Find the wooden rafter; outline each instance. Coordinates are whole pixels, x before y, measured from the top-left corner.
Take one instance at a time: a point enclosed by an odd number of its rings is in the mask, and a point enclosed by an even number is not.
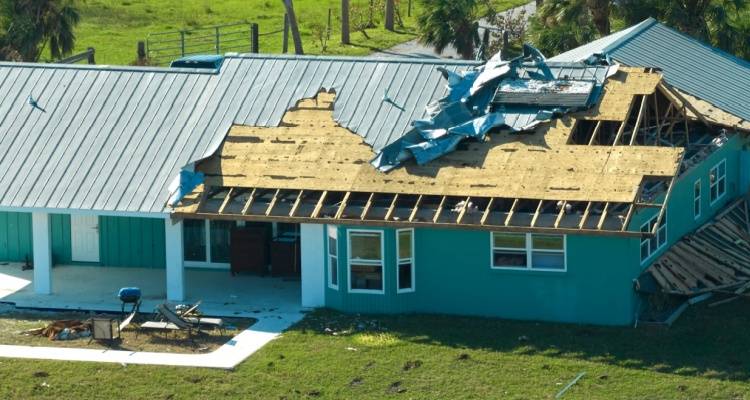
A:
[[[385,222],[386,221],[390,220],[395,209],[396,205],[396,204],[399,198],[399,194],[395,194],[388,209],[384,218]]]
[[[294,217],[298,208],[299,208],[300,204],[304,194],[304,190],[300,190],[298,193],[289,213],[289,217]]]
[[[247,201],[245,203],[241,212],[243,216],[244,215],[247,215],[252,206],[252,205],[254,201],[257,189],[253,188],[251,191]]]
[[[437,223],[444,207],[446,199],[446,196],[442,196],[441,200],[435,213],[433,217],[433,223]]]
[[[222,214],[227,206],[233,199],[234,198],[235,188],[230,188],[228,193],[227,194],[218,210],[218,214]]]
[[[504,222],[504,226],[509,226],[509,224],[512,218],[515,211],[515,209],[519,201],[520,200],[516,198],[513,202]]]
[[[579,229],[583,229],[585,225],[587,219],[591,208],[592,202],[588,202],[583,214],[581,220],[579,224]]]
[[[278,196],[280,192],[280,189],[276,189],[268,206],[265,212],[265,215],[268,216],[270,215],[272,211],[278,200]]]
[[[318,218],[318,217],[323,206],[325,200],[328,194],[328,191],[323,191],[311,215],[311,218]]]
[[[601,230],[605,222],[608,212],[610,202],[606,202],[602,213],[597,224],[597,230]]]
[[[341,202],[334,217],[334,219],[340,219],[344,212],[347,206],[349,198],[350,198],[351,192],[347,191],[344,196],[344,197]]]
[[[370,209],[373,203],[375,193],[370,193],[370,194],[361,214],[360,218],[361,220],[365,220],[368,212]]]
[[[598,120],[596,124],[591,137],[588,143],[589,146],[593,145],[594,142],[600,130],[603,123],[603,121],[602,120]]]
[[[420,206],[423,199],[423,195],[420,194],[417,199],[408,219],[409,222],[412,222],[415,218]]]
[[[467,197],[459,212],[459,214],[456,221],[456,224],[460,224],[468,208],[471,198],[472,197]]]
[[[543,200],[539,200],[539,201],[534,214],[531,221],[530,226],[533,227],[536,225],[536,222],[540,214],[543,204]]]
[[[495,198],[490,198],[490,199],[482,216],[480,221],[480,225],[485,225],[491,212],[493,204],[494,204]]]
[[[554,223],[554,228],[558,228],[561,221],[565,213],[565,209],[567,204],[566,200],[561,203],[561,206],[557,216]]]
[[[638,131],[642,122],[647,103],[647,97],[648,96],[644,95],[641,100],[641,104],[638,113],[635,125],[633,129],[629,144],[632,146],[635,142],[636,136],[637,138]]]

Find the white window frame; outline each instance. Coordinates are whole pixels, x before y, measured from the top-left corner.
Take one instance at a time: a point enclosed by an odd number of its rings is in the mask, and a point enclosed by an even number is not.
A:
[[[700,218],[702,214],[702,183],[701,179],[697,179],[694,183],[693,190],[693,207],[694,219],[696,220]],[[695,192],[697,188],[697,193]]]
[[[326,246],[327,264],[327,279],[328,287],[335,290],[339,289],[340,276],[339,272],[338,253],[338,246],[339,244],[337,232],[338,233],[336,226],[327,226]],[[332,258],[336,260],[336,273],[337,281],[334,285],[331,270],[332,272],[331,262]],[[333,237],[336,241],[335,254],[331,254],[330,249],[330,239]]]
[[[656,238],[657,246],[655,249],[651,249],[651,236],[647,236],[646,239],[641,238],[639,245],[639,257],[641,257],[641,248],[645,241],[648,243],[649,253],[647,257],[641,259],[641,264],[645,264],[654,257],[654,255],[667,246],[668,238],[668,224],[669,220],[667,217],[667,212],[665,212],[664,217],[666,219],[663,226],[657,229]],[[642,233],[645,226],[648,230],[648,228],[653,220],[654,223],[657,218],[658,220],[658,213],[652,217],[648,219],[645,223],[641,225],[640,230]],[[660,246],[659,242],[659,238],[663,231],[664,241]]]
[[[396,286],[398,294],[415,292],[415,281],[416,283],[415,274],[415,244],[414,246],[415,238],[415,233],[413,228],[409,228],[405,229],[396,229]],[[401,244],[400,239],[400,233],[406,231],[411,231],[411,240],[409,244],[411,248],[411,257],[402,259],[400,255]],[[403,289],[400,288],[400,269],[402,264],[411,264],[411,283],[409,288]]]
[[[384,230],[378,230],[351,229],[347,231],[347,284],[349,293],[374,294],[385,294],[386,282],[385,259]],[[351,238],[352,234],[376,234],[380,236],[381,252],[381,258],[377,264],[375,260],[353,260],[351,257]],[[371,265],[381,265],[382,283],[380,290],[368,289],[353,289],[351,284],[352,282],[352,269],[351,271],[352,260],[359,264]]]
[[[726,179],[726,159],[722,159],[710,169],[709,174],[709,193],[710,205],[712,206],[719,201],[725,196],[727,190]],[[722,193],[718,194],[718,186],[720,181],[723,181],[723,187],[724,189]],[[723,165],[724,174],[719,177],[718,175],[719,167]],[[713,192],[715,186],[717,191],[717,196],[715,199],[711,199]],[[715,176],[715,180],[711,181],[710,176]]]
[[[203,219],[204,225],[204,238],[206,246],[206,257],[205,261],[199,261],[185,260],[183,255],[183,263],[184,267],[193,268],[220,269],[223,270],[230,270],[230,263],[214,262],[211,261],[211,244],[210,219]],[[237,225],[236,220],[234,225]]]
[[[550,236],[562,236],[563,240],[563,247],[562,251],[564,264],[562,269],[546,268],[532,268],[533,251],[545,253],[560,253],[560,250],[539,249],[537,250],[533,249],[532,237],[533,233],[503,232],[491,232],[490,237],[490,266],[492,270],[511,271],[528,271],[557,272],[562,273],[567,272],[567,235],[563,234],[549,234],[539,233],[535,235]],[[516,252],[525,251],[527,264],[526,267],[508,266],[494,266],[494,254],[495,250],[516,251]],[[495,247],[494,234],[521,234],[525,235],[525,245],[524,249],[518,248]]]

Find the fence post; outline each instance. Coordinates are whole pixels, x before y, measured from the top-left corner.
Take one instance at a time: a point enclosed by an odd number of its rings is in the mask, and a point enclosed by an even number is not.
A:
[[[220,54],[220,35],[219,28],[217,25],[215,28],[215,46],[216,54]]]
[[[89,47],[88,50],[88,54],[87,61],[89,65],[93,65],[96,64],[95,61],[95,50],[93,47]]]
[[[185,33],[184,31],[180,31],[180,35],[181,51],[181,57],[184,57],[185,55]]]
[[[410,17],[411,17],[412,4],[412,0],[408,0],[407,16]]]
[[[283,33],[282,52],[284,53],[288,53],[289,27],[290,29],[289,24],[288,14],[284,14],[284,26]]]
[[[137,44],[137,57],[138,65],[144,65],[144,61],[146,60],[146,43],[143,41],[138,41]]]
[[[332,10],[330,7],[328,10],[327,30],[327,40],[330,40],[331,33],[332,27]]]
[[[251,26],[251,53],[258,53],[259,51],[259,28],[257,23],[252,23]]]

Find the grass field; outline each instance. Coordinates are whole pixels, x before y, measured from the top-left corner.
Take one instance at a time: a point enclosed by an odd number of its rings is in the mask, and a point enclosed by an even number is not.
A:
[[[76,52],[82,51],[89,47],[95,47],[97,64],[130,64],[136,59],[137,41],[146,39],[149,33],[178,30],[239,22],[254,22],[259,24],[260,37],[259,50],[266,53],[281,53],[282,34],[278,33],[267,35],[263,34],[279,30],[283,27],[284,6],[280,0],[225,0],[221,1],[195,0],[168,1],[162,0],[79,0],[78,4],[81,14],[81,22],[78,26]],[[353,32],[351,36],[352,45],[341,46],[339,28],[340,0],[295,0],[295,8],[306,54],[323,54],[321,46],[313,35],[313,26],[326,24],[329,7],[333,14],[333,30],[326,54],[349,55],[366,55],[377,49],[384,49],[416,37],[416,16],[419,11],[417,0],[413,1],[412,17],[407,16],[407,0],[400,0],[399,7],[404,23],[404,28],[397,27],[398,32],[388,32],[382,26],[382,17],[378,23],[378,27],[366,30],[371,39],[366,39],[360,32]],[[493,0],[500,10],[523,4],[525,0]],[[351,0],[353,7],[369,5],[369,0]]]
[[[357,317],[325,311],[315,312],[280,338],[266,346],[232,372],[215,370],[0,359],[0,398],[16,399],[47,398],[189,399],[220,398],[243,399],[382,399],[550,399],[582,371],[587,374],[564,395],[562,399],[750,399],[750,348],[747,344],[747,331],[750,326],[749,301],[737,301],[714,308],[695,306],[686,312],[671,329],[653,328],[612,328],[468,318],[429,316]]]

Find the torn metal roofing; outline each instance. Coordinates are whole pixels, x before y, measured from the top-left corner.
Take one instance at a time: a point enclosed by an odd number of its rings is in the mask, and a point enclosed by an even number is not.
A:
[[[172,68],[149,68],[9,63],[0,63],[0,182],[0,208],[67,209],[125,212],[163,212],[169,194],[168,187],[183,166],[212,154],[222,141],[232,125],[277,127],[285,112],[300,99],[312,97],[323,87],[337,92],[334,117],[341,125],[360,135],[377,151],[397,139],[411,128],[410,122],[425,115],[425,106],[431,101],[443,97],[446,90],[438,66],[454,72],[477,63],[440,60],[344,58],[300,56],[231,55],[226,57],[219,71]],[[29,104],[30,97],[38,107]]]
[[[734,56],[672,29],[658,22],[652,17],[639,24],[551,58],[552,61],[577,61],[584,60],[595,54],[607,54],[617,61],[629,66],[655,67],[661,69],[667,83],[698,98],[706,101],[721,109],[746,120],[750,120],[750,62]]]
[[[491,129],[496,128],[518,131],[531,130],[540,123],[566,113],[591,107],[599,99],[605,79],[617,72],[618,65],[609,65],[609,60],[596,57],[585,62],[569,62],[549,64],[538,50],[528,45],[523,45],[523,55],[510,60],[502,60],[499,53],[483,65],[456,72],[441,70],[448,83],[448,94],[427,106],[429,118],[413,121],[414,128],[400,139],[392,143],[378,153],[371,163],[380,171],[387,172],[397,167],[410,158],[414,158],[418,164],[422,165],[455,150],[459,143],[467,138],[482,140]]]

